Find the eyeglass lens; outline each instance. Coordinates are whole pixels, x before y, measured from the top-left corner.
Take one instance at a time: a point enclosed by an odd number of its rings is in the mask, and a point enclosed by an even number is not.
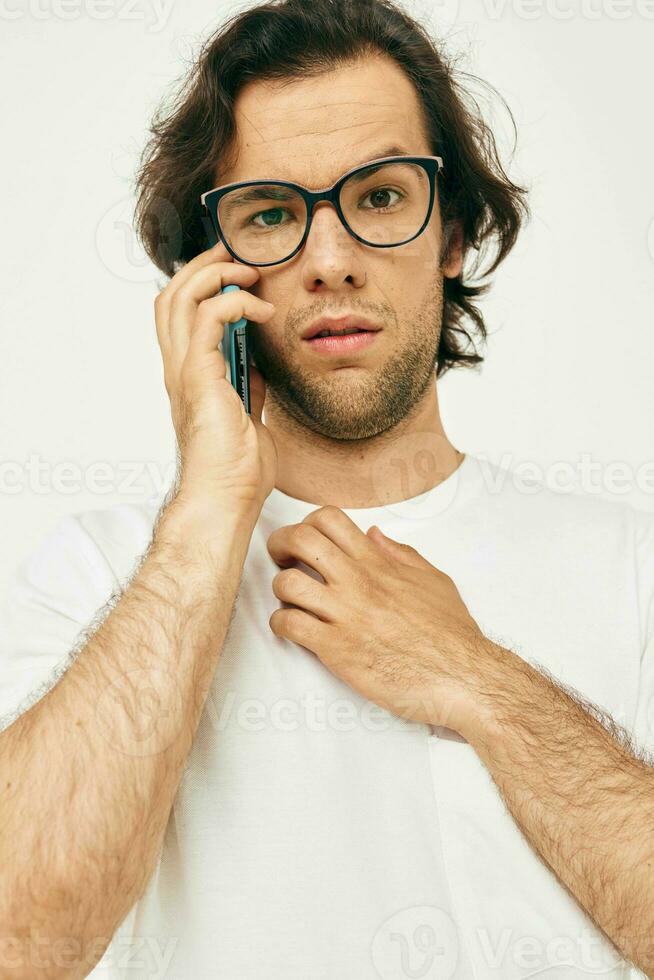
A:
[[[430,183],[427,171],[417,163],[389,162],[372,166],[352,174],[341,187],[340,201],[345,220],[353,232],[372,245],[399,245],[415,236],[424,223],[429,205]],[[243,262],[281,262],[296,249],[303,237],[307,221],[307,209],[303,198],[298,192],[282,184],[256,184],[235,189],[221,198],[218,207],[219,223],[228,244]]]

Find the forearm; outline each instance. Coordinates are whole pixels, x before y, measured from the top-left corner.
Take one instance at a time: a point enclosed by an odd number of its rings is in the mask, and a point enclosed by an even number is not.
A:
[[[485,713],[464,733],[493,777],[509,809],[530,844],[626,959],[631,960],[648,975],[654,976],[654,768],[641,758],[628,733],[605,713],[573,691],[569,692],[511,652],[491,643],[484,686]]]
[[[97,937],[110,937],[146,887],[160,851],[171,807],[192,742],[229,624],[254,523],[247,517],[213,514],[211,519],[172,504],[159,521],[150,549],[136,575],[58,683],[0,736],[1,805],[0,810],[0,935],[16,937],[10,961],[5,952],[3,977],[85,977],[103,950],[97,948]],[[68,957],[66,968],[56,966],[52,952],[64,937],[79,953]],[[42,940],[37,951],[31,941],[36,932]]]

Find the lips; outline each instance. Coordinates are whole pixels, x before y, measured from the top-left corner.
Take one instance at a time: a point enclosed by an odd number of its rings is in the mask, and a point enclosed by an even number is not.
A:
[[[328,330],[331,333],[341,333],[347,330],[354,329],[364,332],[378,332],[382,328],[363,317],[352,315],[335,319],[324,317],[317,320],[307,328],[302,335],[302,339],[309,340],[313,338],[318,334]]]
[[[337,334],[321,337],[317,336],[304,341],[307,349],[320,356],[334,356],[340,359],[353,357],[358,361],[358,355],[366,350],[377,342],[377,334],[382,331],[363,331],[341,335]]]

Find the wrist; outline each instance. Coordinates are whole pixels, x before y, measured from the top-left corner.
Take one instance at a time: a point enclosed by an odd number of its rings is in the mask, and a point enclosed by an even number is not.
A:
[[[257,510],[216,498],[208,499],[203,497],[186,495],[181,490],[161,511],[154,530],[153,539],[155,545],[166,546],[191,560],[206,557],[211,559],[240,557],[244,560],[258,516]]]
[[[476,750],[495,739],[499,723],[498,712],[498,698],[506,697],[506,686],[512,665],[508,660],[517,656],[510,651],[495,643],[481,632],[466,641],[467,670],[460,676],[457,693],[456,729]]]

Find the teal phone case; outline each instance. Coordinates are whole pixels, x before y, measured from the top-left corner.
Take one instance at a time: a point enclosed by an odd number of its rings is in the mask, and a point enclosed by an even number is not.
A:
[[[231,384],[238,393],[247,414],[251,414],[250,407],[250,384],[248,354],[247,333],[248,322],[244,317],[233,323],[226,323],[221,347],[224,358],[229,368]],[[240,290],[239,285],[231,284],[226,286],[221,290],[220,294]]]

